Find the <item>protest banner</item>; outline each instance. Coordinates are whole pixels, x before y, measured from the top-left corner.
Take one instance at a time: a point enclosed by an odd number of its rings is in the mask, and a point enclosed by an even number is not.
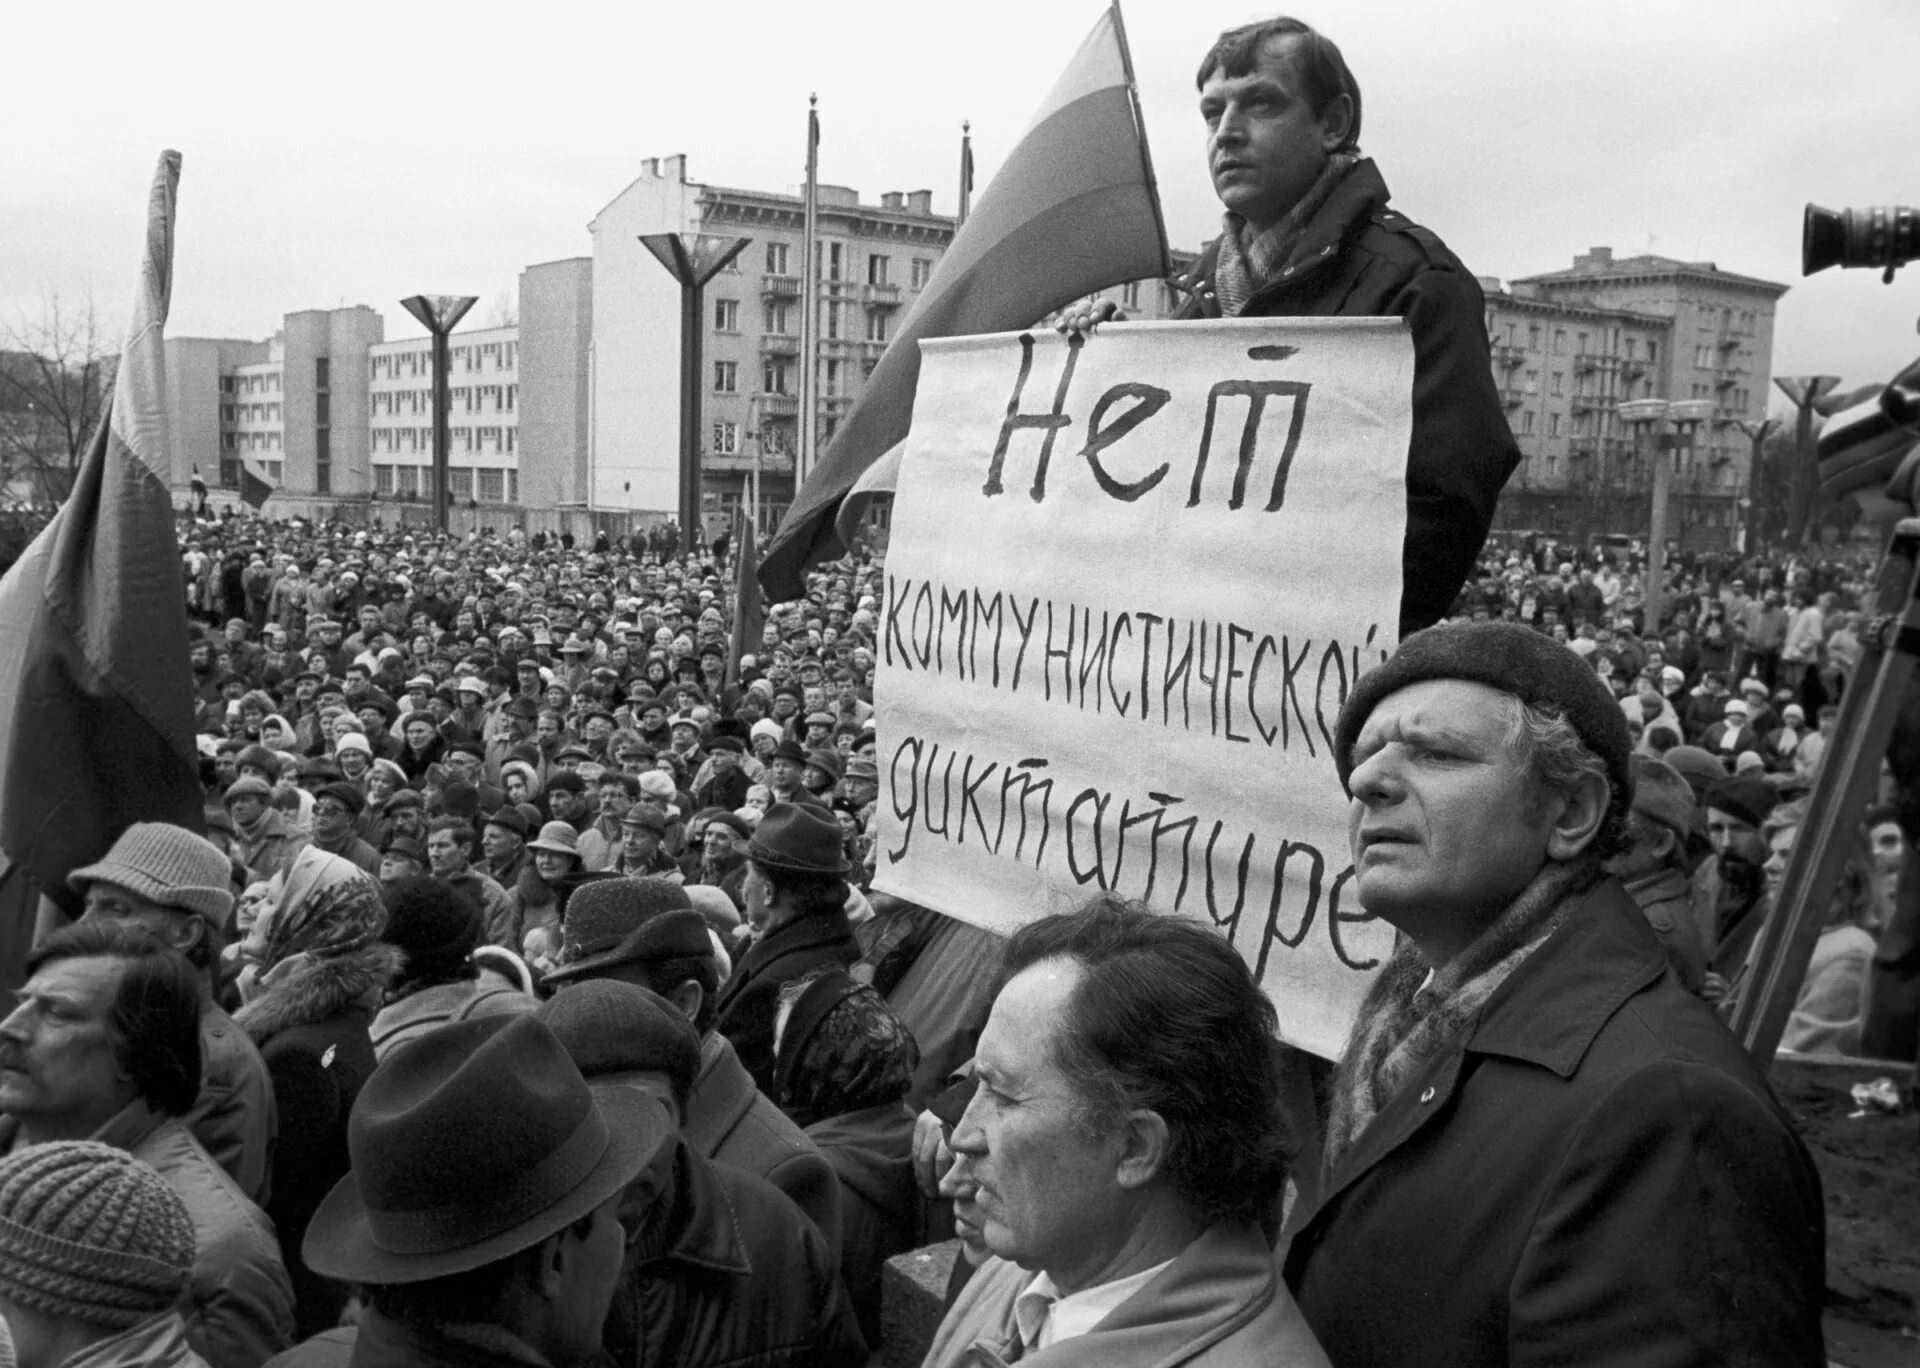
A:
[[[894,509],[877,648],[880,889],[1003,933],[1105,890],[1217,925],[1247,960],[1278,1008],[1283,1038],[1324,1055],[1337,1054],[1372,972],[1390,953],[1393,933],[1357,905],[1346,839],[1346,801],[1330,752],[1338,710],[1358,676],[1392,650],[1400,596],[1414,352],[1401,320],[1232,320],[1215,323],[1129,324],[1070,339],[1048,331],[927,342]]]

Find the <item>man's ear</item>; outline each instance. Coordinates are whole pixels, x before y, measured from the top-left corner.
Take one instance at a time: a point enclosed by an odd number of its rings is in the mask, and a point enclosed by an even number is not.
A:
[[[1351,97],[1343,92],[1332,100],[1318,117],[1323,148],[1329,154],[1340,151],[1348,142],[1352,135],[1354,115],[1354,104]]]
[[[1568,795],[1558,796],[1559,811],[1552,823],[1546,850],[1549,859],[1560,861],[1570,860],[1588,847],[1599,833],[1608,812],[1612,795],[1610,786],[1603,776],[1589,774],[1583,776]]]
[[[1132,1189],[1142,1188],[1159,1173],[1165,1163],[1171,1147],[1170,1129],[1162,1116],[1151,1109],[1135,1109],[1124,1114],[1120,1131],[1122,1146],[1116,1170],[1116,1178],[1121,1188]]]
[[[686,979],[663,995],[689,1022],[697,1021],[704,1001],[704,989],[697,980]]]

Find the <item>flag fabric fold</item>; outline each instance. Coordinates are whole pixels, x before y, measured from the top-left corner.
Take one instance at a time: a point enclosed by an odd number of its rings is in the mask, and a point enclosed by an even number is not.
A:
[[[168,461],[166,383],[162,330],[169,308],[179,153],[163,152],[152,185],[142,274],[109,414],[83,459],[71,495],[0,583],[0,852],[6,862],[4,905],[17,910],[22,882],[72,909],[65,878],[72,869],[101,857],[121,831],[135,820],[161,820],[204,831],[204,811],[195,738],[194,701],[186,650],[188,627],[170,492],[159,473]],[[0,931],[6,945],[19,946],[17,923]],[[0,970],[16,976],[20,966],[8,962]]]
[[[267,500],[279,486],[266,462],[253,458],[243,458],[240,464],[240,494],[244,502],[257,511],[264,506]]]
[[[765,606],[758,581],[759,561],[756,542],[756,530],[751,519],[741,521],[738,532],[735,571],[735,603],[727,674],[735,684],[740,681],[742,656],[758,652],[763,637],[766,619]]]
[[[760,584],[776,601],[800,596],[805,568],[844,550],[835,526],[836,511],[862,472],[905,438],[910,424],[922,339],[989,333],[1025,327],[1072,301],[1108,286],[1170,274],[1166,240],[1117,4],[1094,27],[1008,158],[979,197],[834,439],[810,471],[763,557]]]

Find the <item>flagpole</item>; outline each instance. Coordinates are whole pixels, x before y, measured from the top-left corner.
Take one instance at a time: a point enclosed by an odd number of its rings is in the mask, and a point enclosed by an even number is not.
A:
[[[814,467],[817,419],[816,330],[818,279],[816,267],[818,152],[819,131],[816,96],[809,95],[806,176],[803,200],[802,303],[800,361],[799,443],[794,491],[803,486]]]
[[[1134,119],[1144,179],[1160,241],[1161,257],[1160,274],[1163,278],[1173,275],[1173,265],[1168,250],[1164,216],[1158,193],[1132,59],[1119,0],[1111,0],[1110,11],[1123,67],[1127,93]]]
[[[963,134],[961,148],[958,203],[955,225],[955,232],[964,225],[970,211],[970,201],[973,184],[973,163],[970,142],[970,121],[963,121]]]

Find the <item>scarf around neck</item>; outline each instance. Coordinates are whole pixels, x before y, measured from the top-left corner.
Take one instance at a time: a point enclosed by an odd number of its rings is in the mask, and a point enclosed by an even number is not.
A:
[[[1588,891],[1605,876],[1598,860],[1583,859],[1568,863],[1550,863],[1471,944],[1444,965],[1432,971],[1409,938],[1402,937],[1389,962],[1369,990],[1335,1074],[1324,1155],[1324,1173],[1330,1175],[1346,1152],[1407,1082],[1473,1024],[1484,1004],[1509,976],[1562,925]]]
[[[1251,234],[1243,217],[1231,212],[1225,213],[1216,261],[1216,298],[1225,316],[1239,316],[1260,291],[1280,278],[1280,274],[1311,220],[1361,158],[1356,151],[1334,153],[1316,181],[1280,222],[1262,233]]]

